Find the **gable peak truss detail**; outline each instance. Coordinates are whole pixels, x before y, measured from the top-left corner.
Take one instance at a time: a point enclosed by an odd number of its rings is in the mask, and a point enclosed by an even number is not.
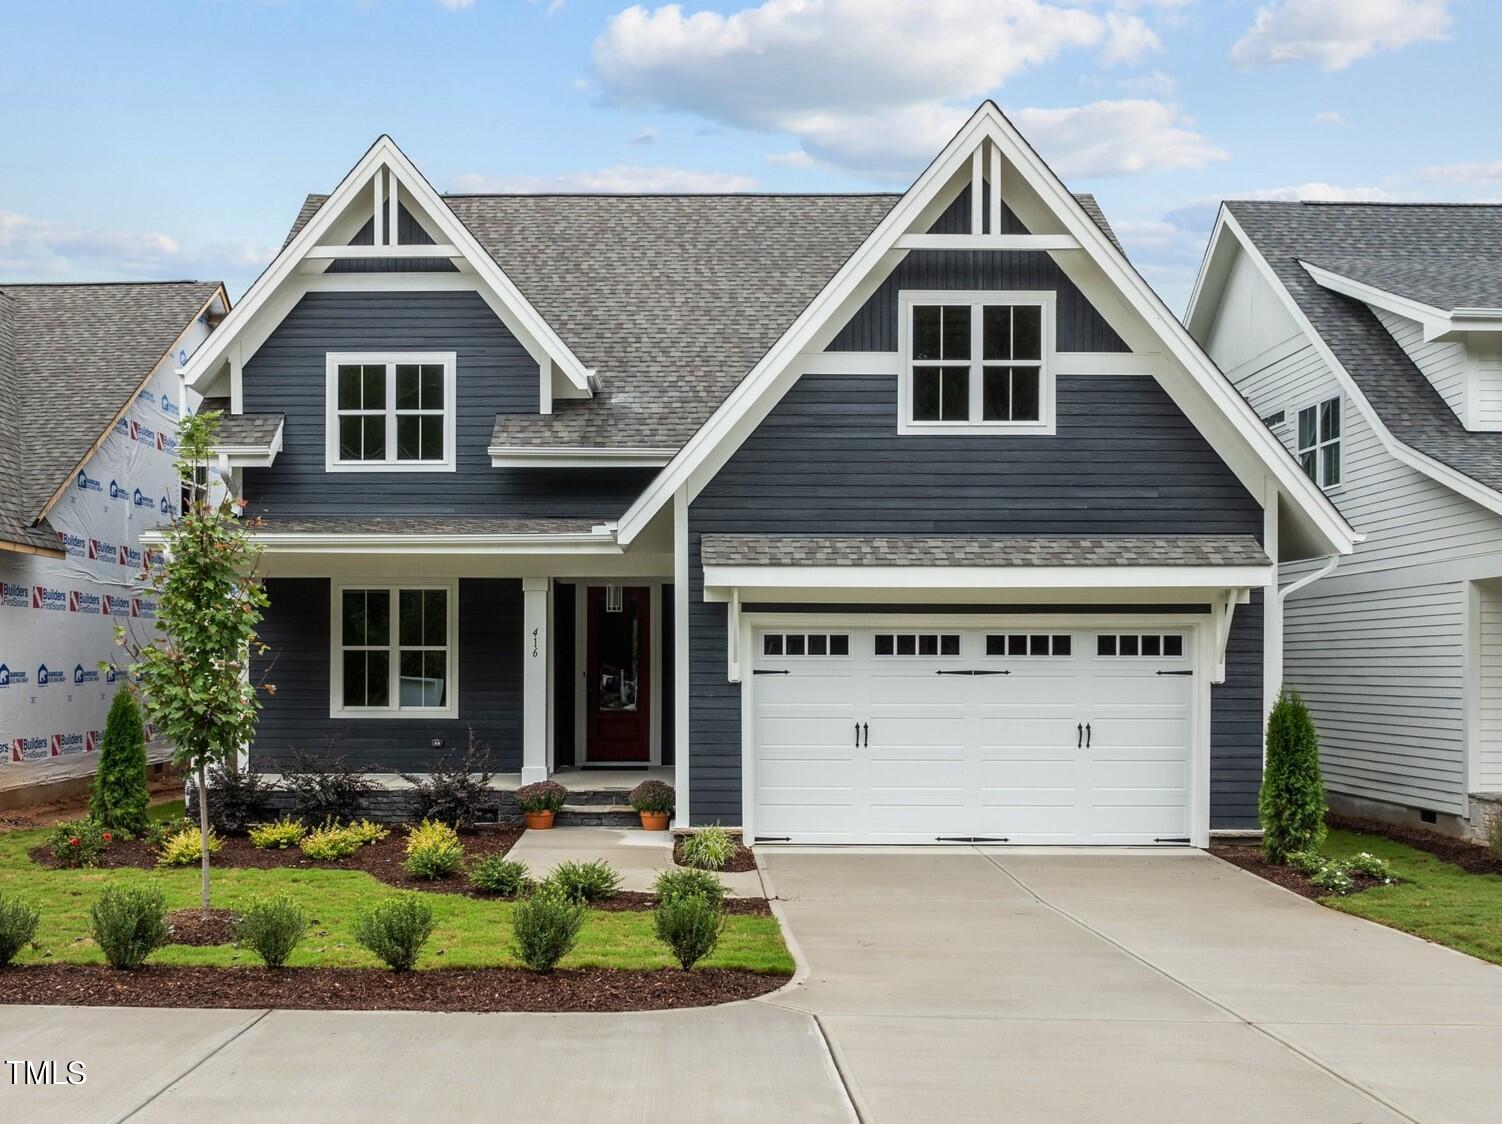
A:
[[[552,387],[550,397],[592,397],[599,385],[594,369],[585,366],[389,136],[382,134],[276,256],[220,326],[181,371],[190,385],[204,385],[229,367],[232,405],[238,409],[240,369],[301,296],[312,288],[368,289],[386,284],[395,289],[472,287],[487,303],[539,365],[544,383]],[[446,262],[452,267],[443,272],[330,272],[336,262],[390,261],[400,259]],[[405,214],[431,241],[406,240],[403,235]],[[371,241],[354,241],[367,227]]]

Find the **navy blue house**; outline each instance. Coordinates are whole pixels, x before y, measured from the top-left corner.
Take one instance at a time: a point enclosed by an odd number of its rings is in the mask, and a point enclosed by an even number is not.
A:
[[[222,412],[219,473],[257,519],[269,649],[255,675],[273,682],[248,765],[274,773],[302,754],[338,754],[383,774],[421,772],[478,738],[508,784],[605,769],[672,777],[679,824],[736,824],[757,841],[930,844],[980,839],[1030,843],[1207,844],[1212,831],[1255,827],[1264,717],[1280,681],[1279,565],[1351,551],[1351,529],[1128,263],[1092,198],[1070,194],[991,102],[984,104],[904,195],[440,196],[388,137],[379,139],[330,195],[309,196],[282,252],[187,366],[189,384]]]

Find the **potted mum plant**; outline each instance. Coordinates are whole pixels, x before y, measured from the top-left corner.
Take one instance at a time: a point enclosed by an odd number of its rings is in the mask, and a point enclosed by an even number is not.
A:
[[[567,798],[567,789],[554,781],[542,781],[522,786],[516,790],[516,799],[523,813],[526,827],[533,830],[551,829],[556,814],[563,806]]]
[[[675,805],[675,793],[672,786],[662,781],[650,779],[639,783],[628,795],[629,803],[639,813],[642,829],[662,832],[668,828],[668,822]]]

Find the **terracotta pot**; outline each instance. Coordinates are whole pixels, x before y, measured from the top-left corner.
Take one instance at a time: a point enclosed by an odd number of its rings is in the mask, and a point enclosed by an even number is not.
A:
[[[669,813],[652,811],[639,811],[642,829],[652,831],[664,831],[668,829]]]
[[[554,811],[541,811],[537,812],[523,812],[526,828],[530,830],[545,830],[553,827],[555,815]]]

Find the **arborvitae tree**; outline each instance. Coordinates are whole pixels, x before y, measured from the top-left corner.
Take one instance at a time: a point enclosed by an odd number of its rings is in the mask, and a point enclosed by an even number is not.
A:
[[[1269,861],[1282,863],[1289,853],[1318,849],[1325,839],[1325,798],[1319,765],[1317,733],[1306,706],[1296,691],[1284,686],[1268,719],[1266,757],[1259,801],[1263,854]]]
[[[102,742],[99,748],[98,766],[89,807],[90,817],[120,834],[133,835],[146,829],[149,798],[145,734],[140,713],[131,691],[123,686],[117,692],[110,708]]]

